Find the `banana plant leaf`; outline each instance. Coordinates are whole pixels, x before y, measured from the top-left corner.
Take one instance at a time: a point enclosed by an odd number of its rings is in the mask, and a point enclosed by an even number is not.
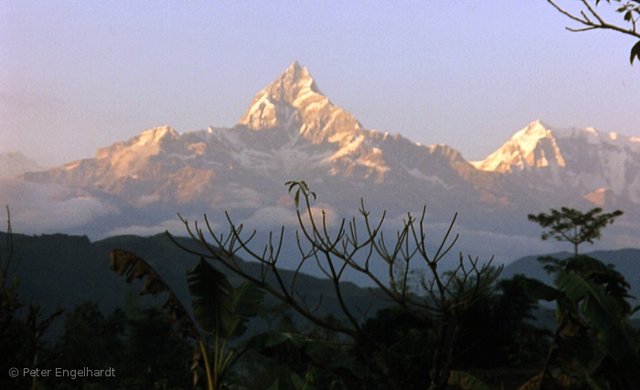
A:
[[[192,301],[194,316],[199,326],[209,332],[217,332],[221,337],[226,338],[243,334],[246,330],[246,322],[257,314],[258,309],[262,303],[264,296],[264,291],[251,283],[245,282],[237,288],[233,287],[225,275],[203,259],[188,273],[188,283]]]

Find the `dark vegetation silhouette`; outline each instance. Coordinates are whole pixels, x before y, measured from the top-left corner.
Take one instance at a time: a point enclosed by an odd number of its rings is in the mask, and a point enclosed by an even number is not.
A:
[[[592,209],[585,213],[575,209],[562,206],[561,210],[551,209],[549,213],[529,214],[528,216],[529,220],[538,224],[543,228],[541,239],[546,240],[552,237],[559,241],[565,241],[573,244],[574,256],[578,255],[579,245],[586,243],[593,244],[594,240],[601,238],[602,230],[608,225],[613,223],[615,219],[624,213],[620,210],[616,210],[605,214],[602,209],[598,207]]]
[[[17,294],[17,279],[11,276],[12,248],[11,233],[2,249],[2,326],[3,366],[52,368],[115,367],[118,381],[108,378],[3,378],[3,388],[64,389],[76,388],[332,389],[580,389],[584,388],[625,389],[640,388],[636,377],[640,344],[638,332],[630,326],[633,310],[629,303],[629,285],[621,273],[600,261],[578,253],[565,259],[543,259],[554,279],[553,286],[521,275],[498,281],[501,268],[472,257],[453,254],[455,216],[441,240],[430,246],[425,231],[426,209],[417,218],[408,213],[399,229],[392,236],[384,227],[385,213],[376,217],[361,204],[359,217],[330,224],[325,213],[314,207],[316,195],[302,182],[289,182],[289,187],[297,207],[299,230],[292,241],[283,236],[284,230],[261,243],[227,215],[227,231],[218,234],[205,216],[205,225],[183,221],[192,241],[171,237],[176,245],[200,259],[186,274],[189,295],[175,293],[175,286],[160,275],[152,258],[147,261],[129,250],[113,249],[109,267],[130,282],[141,279],[136,288],[144,294],[165,296],[162,308],[129,293],[125,306],[104,314],[95,302],[87,302],[67,311],[64,321],[59,310],[48,316],[28,311]],[[621,212],[604,213],[598,208],[585,213],[565,208],[529,217],[541,225],[545,237],[557,237],[574,245],[595,240]],[[350,285],[344,278],[351,271],[371,279],[370,298],[386,302],[381,310],[367,312],[362,300],[354,300]],[[320,298],[309,300],[310,279],[300,271],[307,262],[323,271],[329,287]],[[551,328],[540,328],[535,317],[539,299],[556,304],[556,324]],[[297,246],[299,267],[292,272],[281,269],[278,259],[284,245]],[[43,338],[49,325],[64,322],[58,339]],[[577,215],[568,231],[565,223],[548,223]],[[331,301],[335,310],[325,308]]]
[[[63,310],[58,308],[48,314],[44,314],[40,306],[34,303],[25,305],[20,298],[18,291],[20,281],[19,277],[11,272],[11,267],[14,260],[14,247],[9,206],[6,206],[7,229],[6,241],[0,249],[0,352],[0,366],[4,375],[0,380],[0,388],[38,388],[38,378],[27,378],[23,377],[14,379],[8,376],[9,370],[15,367],[36,367],[47,364],[47,358],[42,353],[44,346],[43,336],[54,320],[62,314]]]
[[[640,60],[640,31],[637,26],[640,21],[640,1],[636,0],[585,0],[566,2],[571,8],[565,8],[560,5],[561,1],[555,0],[547,0],[556,10],[568,18],[574,23],[578,23],[578,27],[567,27],[567,30],[574,32],[580,32],[596,30],[614,31],[621,34],[639,39],[633,46],[630,51],[630,63],[633,64],[635,59]],[[609,14],[613,11],[622,19],[612,23]],[[601,3],[606,4],[609,8],[602,10]],[[577,2],[577,9],[574,8]]]
[[[12,270],[16,265],[17,261],[9,211],[7,206],[7,217],[6,240],[0,244],[0,357],[2,373],[0,377],[0,389],[167,389],[190,388],[189,362],[190,348],[172,326],[169,318],[161,308],[142,306],[134,295],[129,298],[125,310],[116,309],[106,318],[95,302],[86,302],[67,312],[64,321],[62,317],[65,311],[59,308],[42,308],[36,303],[25,303],[19,292],[21,278]],[[78,370],[86,367],[99,370],[113,367],[117,376],[117,382],[111,377],[55,377],[54,370]],[[47,336],[55,322],[63,322],[63,330],[56,341]],[[24,368],[38,370],[39,374],[24,374]],[[17,377],[10,376],[10,369],[18,369]],[[41,374],[48,369],[49,375]]]
[[[227,214],[228,231],[216,233],[205,215],[204,228],[183,219],[185,227],[199,249],[188,248],[173,240],[187,251],[200,257],[199,266],[221,266],[293,309],[314,325],[311,331],[300,331],[290,322],[285,330],[260,334],[239,345],[230,354],[249,352],[245,362],[237,363],[236,373],[251,370],[247,365],[273,368],[278,374],[271,384],[275,388],[344,388],[425,389],[514,387],[529,388],[581,388],[585,386],[599,386],[603,388],[633,388],[638,351],[637,337],[628,325],[632,310],[627,302],[629,285],[617,271],[595,259],[577,255],[577,245],[600,237],[602,229],[623,212],[604,213],[598,208],[585,213],[566,208],[528,217],[546,229],[542,238],[553,237],[573,243],[576,255],[568,259],[554,261],[551,271],[557,273],[555,288],[522,276],[495,283],[501,269],[490,266],[492,259],[484,262],[460,254],[453,267],[443,268],[446,255],[450,253],[457,238],[452,234],[455,218],[431,255],[427,249],[425,229],[425,208],[418,219],[408,213],[402,226],[388,239],[383,228],[385,213],[375,220],[361,201],[360,219],[343,219],[331,225],[324,211],[316,211],[313,206],[316,196],[304,182],[287,182],[297,209],[299,230],[294,236],[299,255],[293,279],[285,281],[278,263],[284,240],[284,227],[278,235],[270,234],[267,244],[255,244],[256,231],[247,232]],[[315,264],[332,283],[342,314],[341,319],[316,315],[320,301],[311,305],[295,283],[306,262]],[[370,318],[360,319],[342,292],[344,273],[349,270],[366,276],[391,305]],[[532,326],[532,311],[540,299],[557,302],[557,328],[554,333]],[[240,256],[251,258],[261,266],[260,275],[250,273],[239,260]],[[381,275],[374,270],[373,262],[382,262],[386,271]],[[210,388],[223,388],[223,379],[208,382]],[[221,326],[211,323],[203,327],[213,333]],[[233,291],[233,287],[221,280],[223,290]],[[250,388],[258,384],[244,379],[244,385]],[[195,303],[203,298],[193,295]]]
[[[600,388],[633,389],[640,388],[640,378],[637,371],[640,367],[640,346],[637,333],[630,328],[630,316],[635,311],[628,302],[630,286],[622,275],[612,267],[594,258],[578,254],[578,245],[601,237],[601,230],[623,213],[619,210],[609,213],[602,213],[602,209],[595,208],[585,213],[564,207],[559,211],[552,208],[550,214],[529,215],[529,219],[539,224],[545,229],[542,234],[543,239],[553,236],[559,240],[571,243],[574,248],[574,255],[566,259],[542,258],[548,272],[554,275],[554,287],[533,279],[524,279],[524,286],[529,296],[535,299],[555,302],[557,327],[550,345],[541,373],[527,383],[523,388]]]
[[[395,236],[386,237],[382,228],[385,216],[374,218],[361,202],[360,219],[343,220],[336,227],[327,222],[327,215],[316,216],[312,203],[316,196],[304,182],[289,182],[289,188],[294,194],[300,230],[292,241],[299,249],[299,267],[291,275],[277,265],[285,231],[258,250],[252,245],[253,234],[246,235],[228,215],[226,234],[215,233],[205,216],[205,229],[184,220],[186,229],[200,249],[173,240],[188,252],[196,252],[202,260],[187,273],[191,303],[183,302],[149,262],[128,251],[113,250],[110,267],[129,280],[142,279],[141,293],[167,296],[161,308],[130,294],[124,308],[116,308],[106,316],[95,302],[87,301],[64,313],[62,309],[27,302],[19,295],[20,277],[12,271],[16,261],[9,211],[7,207],[6,242],[0,242],[0,389],[186,389],[191,387],[214,389],[622,389],[640,389],[640,333],[631,327],[631,315],[638,310],[629,304],[629,283],[619,271],[599,260],[578,253],[579,245],[594,242],[622,211],[605,213],[599,208],[584,212],[564,207],[528,217],[543,228],[542,239],[554,238],[572,244],[573,256],[561,259],[543,256],[540,260],[553,278],[552,285],[521,275],[497,281],[501,268],[460,253],[450,267],[444,267],[457,238],[451,235],[456,216],[433,252],[427,249],[425,226],[426,209],[417,218],[409,213]],[[578,26],[566,28],[575,32],[609,30],[639,39],[640,0],[578,0],[568,9],[555,0],[546,1]],[[309,263],[315,264],[332,284],[338,316],[319,310],[324,301],[309,302],[299,281],[307,281],[300,271]],[[350,299],[344,277],[350,273],[363,274],[374,286],[371,296],[384,297],[388,307],[366,316]],[[102,377],[61,378],[23,375],[8,377],[9,368],[74,369],[90,366],[94,368],[114,367],[118,379]],[[541,299],[555,304],[556,323],[552,330],[535,327],[533,311]],[[268,330],[251,333],[249,322],[261,317],[268,319]],[[53,325],[64,322],[58,339],[46,338]],[[630,62],[640,58],[640,40],[630,49]],[[252,259],[261,272],[252,272],[239,255]],[[373,262],[381,262],[386,270],[384,276],[374,271]],[[622,18],[618,23],[608,19],[611,11]],[[217,266],[236,276],[233,283]],[[273,299],[267,306],[265,295]]]
[[[242,225],[236,225],[227,213],[228,231],[216,234],[205,215],[205,230],[183,219],[188,233],[203,250],[197,251],[185,248],[200,257],[220,264],[288,305],[320,328],[340,334],[343,338],[341,348],[355,348],[355,352],[375,342],[356,314],[357,309],[344,299],[343,283],[346,272],[354,272],[367,278],[386,299],[399,309],[404,311],[425,329],[430,329],[425,335],[430,344],[430,356],[422,367],[430,369],[422,373],[432,390],[446,388],[450,379],[461,329],[460,322],[466,311],[489,293],[502,268],[492,266],[492,259],[484,261],[460,254],[452,267],[443,268],[443,262],[454,246],[458,236],[452,236],[455,215],[443,237],[431,252],[427,245],[425,225],[426,206],[417,218],[408,212],[399,229],[389,237],[384,234],[385,211],[375,219],[362,200],[359,212],[361,218],[342,219],[334,226],[328,222],[325,211],[315,212],[313,206],[316,196],[303,181],[286,182],[294,198],[299,229],[295,232],[295,244],[298,250],[296,275],[307,264],[315,265],[333,284],[340,308],[346,321],[337,321],[315,315],[316,308],[299,293],[295,274],[291,283],[285,284],[280,274],[279,257],[285,242],[283,227],[278,235],[270,234],[268,242],[263,245],[254,243],[255,232],[244,234]],[[370,354],[361,354],[364,366],[370,370],[352,370],[360,376],[357,382],[370,381],[379,384],[382,378],[372,379],[379,370],[368,358]],[[248,257],[262,265],[262,273],[257,277],[249,274],[237,261],[238,256]],[[385,272],[375,272],[376,263],[383,263]],[[470,375],[459,373],[462,379]],[[276,283],[270,284],[268,279],[274,279]]]

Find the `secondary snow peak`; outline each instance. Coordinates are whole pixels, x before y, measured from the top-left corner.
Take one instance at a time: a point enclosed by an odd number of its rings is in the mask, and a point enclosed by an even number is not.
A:
[[[477,168],[488,171],[504,172],[520,171],[532,168],[538,168],[550,166],[558,166],[563,167],[566,165],[565,160],[552,130],[539,119],[530,123],[529,125],[517,132],[497,150],[482,161],[473,163]]]

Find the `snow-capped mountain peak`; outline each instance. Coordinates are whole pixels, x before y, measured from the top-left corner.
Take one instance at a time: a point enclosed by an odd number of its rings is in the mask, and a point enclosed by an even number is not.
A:
[[[324,95],[320,92],[314,79],[311,75],[307,68],[295,61],[275,80],[266,89],[269,93],[270,97],[275,101],[283,101],[295,106],[299,103],[299,99],[305,95],[316,94]]]
[[[326,140],[333,142],[349,142],[362,128],[359,122],[348,112],[332,103],[319,89],[315,81],[306,68],[295,61],[277,78],[268,86],[258,92],[252,101],[249,108],[240,119],[239,125],[255,130],[261,130],[279,128],[287,131],[292,136],[301,135],[315,142],[322,142]]]
[[[437,218],[449,220],[451,210],[459,211],[470,225],[475,222],[491,227],[520,218],[522,214],[560,205],[585,208],[593,204],[624,209],[625,215],[640,221],[640,139],[613,133],[600,133],[592,128],[555,129],[538,120],[521,129],[486,159],[475,163],[476,169],[454,149],[446,145],[420,145],[401,136],[364,129],[350,113],[331,102],[319,89],[314,79],[306,68],[295,62],[270,84],[258,92],[237,126],[179,133],[167,126],[149,129],[130,139],[99,150],[95,158],[85,159],[43,172],[24,173],[22,180],[41,185],[61,185],[123,207],[117,218],[106,219],[105,224],[143,223],[148,226],[175,218],[175,211],[187,213],[230,210],[248,216],[261,216],[263,212],[291,213],[292,203],[282,183],[300,178],[321,191],[327,207],[344,212],[351,210],[354,199],[366,197],[368,204],[396,215],[427,203]],[[272,224],[273,217],[267,213],[258,219]],[[503,225],[511,232],[510,222]]]
[[[502,145],[501,147],[482,161],[472,163],[478,168],[485,171],[508,172],[516,170],[522,171],[531,168],[538,168],[550,166],[557,166],[562,167],[566,166],[565,159],[559,147],[554,133],[549,127],[539,120],[532,122],[526,127],[515,133],[513,137]]]
[[[536,120],[520,131],[484,160],[472,163],[481,170],[505,173],[516,173],[531,186],[537,187],[562,188],[581,195],[592,203],[600,205],[604,202],[617,202],[624,198],[633,202],[640,201],[640,164],[640,144],[634,138],[613,132],[600,133],[594,127],[558,129],[552,128]]]
[[[545,139],[554,138],[554,135],[547,125],[537,119],[536,121],[532,122],[526,127],[515,133],[513,137],[508,142],[511,144],[516,144],[519,150],[523,156],[529,156],[536,148],[541,140]]]
[[[601,133],[593,127],[580,128],[574,127],[561,129],[553,128],[540,121],[536,120],[516,133],[498,149],[483,160],[471,163],[481,170],[507,173],[554,166],[562,168],[567,167],[568,155],[575,155],[586,154],[591,148],[603,148],[610,151],[614,151],[618,158],[625,159],[624,155],[631,153],[640,153],[640,139],[613,132]],[[576,165],[571,167],[573,170],[587,168]],[[608,157],[609,160],[614,157]]]
[[[277,78],[268,86],[259,91],[255,96],[247,110],[241,118],[238,124],[257,130],[286,126],[294,119],[296,108],[299,109],[305,97],[315,97],[320,100],[328,100],[319,90],[308,70],[296,61],[292,64]]]

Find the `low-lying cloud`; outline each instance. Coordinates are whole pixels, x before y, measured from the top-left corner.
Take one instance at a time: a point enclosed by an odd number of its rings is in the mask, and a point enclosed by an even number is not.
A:
[[[83,227],[100,217],[119,214],[120,210],[115,206],[95,197],[85,194],[74,193],[59,185],[39,184],[13,179],[2,179],[0,183],[0,204],[9,206],[11,213],[11,221],[13,230],[22,233],[44,233],[63,232]]]
[[[115,228],[106,233],[106,237],[124,235],[149,236],[155,235],[167,231],[173,235],[178,236],[183,236],[188,234],[186,229],[184,223],[177,218],[174,219],[166,220],[150,226],[136,225],[120,227]]]

